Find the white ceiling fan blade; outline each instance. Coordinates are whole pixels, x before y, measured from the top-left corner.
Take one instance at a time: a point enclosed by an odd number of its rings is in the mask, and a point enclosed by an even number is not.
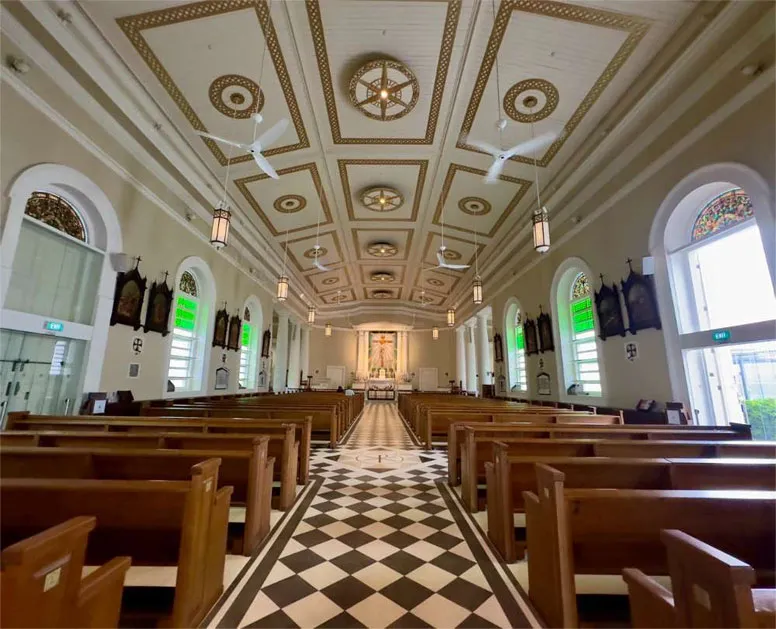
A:
[[[197,135],[222,143],[247,151],[250,147],[247,145],[236,142],[213,135],[208,133],[196,131]]]
[[[467,138],[464,142],[471,146],[477,149],[486,153],[493,156],[500,154],[501,150],[485,142],[473,140]]]
[[[258,152],[254,152],[253,157],[260,169],[270,177],[274,179],[279,179],[278,174],[267,160],[262,154]]]
[[[502,171],[505,160],[495,159],[488,171],[485,179],[485,183],[491,184],[497,182]]]
[[[470,267],[470,265],[461,265],[445,264],[444,268],[452,270],[461,270],[466,269]]]
[[[559,134],[554,132],[549,132],[515,146],[505,152],[505,156],[509,158],[515,155],[520,154],[526,156],[527,153],[532,153],[549,145],[559,137]]]
[[[263,149],[271,145],[281,137],[287,128],[289,123],[288,119],[283,118],[257,138],[257,141]]]
[[[433,267],[436,268],[441,268],[445,267],[446,263],[441,252],[437,252],[437,257],[438,263],[437,267]]]
[[[322,271],[326,271],[331,270],[327,267],[320,263],[316,255],[313,265]]]

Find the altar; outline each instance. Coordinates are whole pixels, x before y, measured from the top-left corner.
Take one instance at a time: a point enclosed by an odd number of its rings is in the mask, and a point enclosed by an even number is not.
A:
[[[408,362],[408,327],[391,324],[372,324],[358,328],[356,379],[355,387],[365,390],[367,399],[374,400],[395,400],[398,390],[411,389],[411,378],[407,368]]]

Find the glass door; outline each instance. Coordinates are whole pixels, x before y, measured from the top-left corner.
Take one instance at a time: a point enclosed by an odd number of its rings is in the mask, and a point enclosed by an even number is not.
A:
[[[4,424],[7,413],[15,411],[29,411],[36,414],[68,414],[73,412],[79,401],[78,396],[85,356],[86,341],[0,329],[0,422]]]

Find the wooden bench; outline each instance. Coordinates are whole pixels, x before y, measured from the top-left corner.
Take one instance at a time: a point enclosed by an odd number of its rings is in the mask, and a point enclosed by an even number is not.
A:
[[[172,432],[213,435],[227,434],[280,435],[287,439],[289,426],[293,426],[296,433],[295,440],[299,441],[297,471],[300,484],[306,484],[309,479],[309,469],[311,446],[310,419],[281,421],[267,420],[228,420],[197,417],[166,417],[152,418],[148,417],[94,416],[87,417],[35,415],[23,413],[10,413],[5,432],[19,430],[48,431],[76,431],[74,430],[113,432],[147,432],[151,433]],[[278,457],[281,462],[281,468],[285,469],[283,458]]]
[[[78,516],[4,548],[0,557],[0,627],[73,627],[98,628],[118,626],[122,593],[125,575],[131,564],[130,557],[115,557],[84,578],[82,572],[89,535],[96,525],[95,517]]]
[[[272,489],[272,507],[285,511],[292,506],[296,497],[297,470],[299,441],[294,441],[294,427],[287,424],[283,434],[272,435],[212,434],[164,432],[140,432],[136,433],[116,432],[62,431],[0,431],[0,447],[83,448],[90,450],[107,449],[153,449],[209,451],[211,456],[218,456],[221,452],[253,450],[256,443],[266,439],[267,445],[267,459],[274,459],[275,463],[271,468],[273,484]]]
[[[91,533],[86,554],[86,565],[101,565],[118,554],[131,556],[133,566],[177,566],[175,588],[156,588],[125,585],[122,600],[122,625],[147,626],[154,623],[172,627],[195,627],[222,593],[231,488],[225,487],[217,490],[219,459],[210,459],[192,467],[190,481],[123,481],[68,479],[0,479],[0,497],[2,504],[0,527],[4,543],[15,543],[67,519],[85,514],[96,517],[98,525]]]
[[[586,489],[564,489],[564,474],[548,466],[537,465],[537,492],[526,492],[524,496],[528,537],[528,563],[529,597],[549,627],[580,627],[574,575],[621,575],[624,568],[637,568],[650,575],[667,575],[668,567],[659,532],[667,527],[680,529],[749,563],[757,571],[772,578],[776,567],[776,492],[756,491],[686,491]]]
[[[111,480],[188,480],[194,465],[212,457],[215,452],[207,450],[169,450],[62,448],[11,448],[3,446],[0,450],[0,476],[4,478],[55,478]],[[234,517],[230,516],[228,531],[230,553],[252,555],[269,533],[272,486],[273,458],[267,456],[267,437],[253,438],[253,449],[249,451],[217,451],[221,462],[218,475],[218,487],[231,486],[233,491],[231,504],[235,509]]]
[[[756,572],[751,566],[681,531],[675,530],[663,530],[660,536],[666,548],[671,582],[670,590],[637,569],[629,568],[622,572],[628,587],[632,626],[636,629],[661,628],[744,628],[755,627],[770,628],[776,626],[776,588],[756,588]]]
[[[510,457],[504,444],[497,444],[494,464],[488,463],[487,512],[488,517],[487,534],[506,561],[512,562],[522,557],[526,539],[524,526],[515,524],[515,515],[525,512],[523,496],[525,491],[533,491],[536,486],[536,464],[551,466],[565,475],[564,487],[571,489],[604,488],[617,489],[663,489],[667,490],[738,489],[776,490],[776,459],[675,459],[665,458],[643,459],[622,459],[603,457],[576,458],[572,457]]]

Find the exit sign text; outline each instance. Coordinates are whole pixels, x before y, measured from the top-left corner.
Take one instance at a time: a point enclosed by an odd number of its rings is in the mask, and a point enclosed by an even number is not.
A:
[[[731,334],[729,330],[719,330],[712,333],[712,337],[713,341],[717,343],[721,343],[729,341],[731,337]]]

